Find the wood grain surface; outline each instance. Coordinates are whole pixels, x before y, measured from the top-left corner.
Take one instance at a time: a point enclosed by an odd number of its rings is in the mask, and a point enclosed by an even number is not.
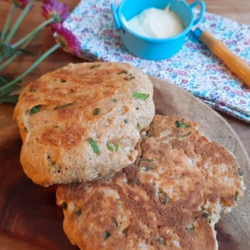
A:
[[[0,155],[0,220],[1,228],[8,232],[12,231],[12,234],[0,233],[0,250],[37,250],[39,249],[27,243],[23,244],[13,239],[19,238],[23,241],[22,237],[25,233],[22,228],[29,227],[28,236],[24,241],[34,243],[31,237],[36,237],[36,244],[41,245],[48,250],[58,249],[62,250],[71,249],[76,249],[69,244],[62,231],[61,225],[62,217],[61,211],[55,206],[54,189],[44,189],[35,185],[24,176],[18,159],[20,150],[21,143],[14,123],[12,123],[12,107],[0,106],[0,146],[1,150]],[[245,200],[249,195],[249,191],[247,191],[244,198],[239,206],[232,215],[224,217],[217,227],[221,250],[240,250],[245,249],[240,247],[240,240],[230,235],[230,231],[224,229],[231,226],[231,230],[236,230],[236,234],[241,234],[243,238],[247,239],[250,234],[247,230],[243,232],[247,223],[250,224],[245,218],[250,213],[249,205],[250,201]],[[250,0],[205,0],[208,11],[250,25]],[[45,60],[38,68],[25,78],[24,83],[25,84],[37,78],[43,74],[63,66],[71,62],[75,63],[83,61],[63,52],[59,49]],[[221,114],[233,128],[241,139],[246,148],[250,156],[250,125],[227,115]],[[15,36],[16,41],[43,21],[44,19],[40,14],[40,7],[38,3],[26,18]],[[30,50],[36,53],[42,53],[55,44],[49,27],[39,34],[37,38],[30,46]],[[13,76],[18,76],[37,59],[25,56],[19,57],[6,69],[4,73]],[[0,30],[8,12],[8,4],[0,1]],[[80,0],[62,0],[62,2],[67,2],[72,10]],[[244,215],[240,221],[236,220],[238,212]],[[249,183],[250,177],[247,171],[244,178]],[[250,249],[248,240],[245,246]],[[55,242],[60,245],[54,247]],[[57,237],[52,233],[57,232]],[[233,220],[235,224],[230,224]],[[189,4],[193,1],[188,0]],[[7,116],[6,120],[2,118]]]
[[[208,12],[214,13],[250,25],[250,0],[204,0],[206,4]],[[25,78],[24,83],[25,84],[48,72],[66,65],[70,62],[75,63],[82,62],[82,60],[65,53],[59,49],[47,58],[43,63],[39,65],[37,69],[32,72]],[[30,14],[26,16],[23,22],[14,37],[14,41],[21,38],[35,27],[39,25],[44,19],[40,14],[41,12],[40,5],[38,2]],[[29,49],[35,53],[43,53],[55,44],[50,28],[47,28],[38,34],[37,39],[30,44]],[[250,156],[250,125],[246,123],[224,114],[221,115],[227,120],[237,133],[241,139],[247,150]],[[17,76],[23,72],[30,64],[36,60],[36,58],[27,56],[20,56],[8,67],[6,69],[4,73]],[[8,12],[8,4],[0,1],[0,29],[2,27]],[[79,2],[79,0],[62,0],[60,1],[69,4],[71,11]],[[186,0],[190,3],[195,0]],[[13,22],[16,21],[14,17]]]
[[[2,234],[0,235],[1,249],[2,250],[36,250],[46,250],[43,248],[35,246],[32,244],[20,241],[16,239],[13,242],[13,238],[10,237],[6,235]]]
[[[4,231],[15,237],[38,246],[43,247],[48,250],[72,250],[76,248],[70,244],[63,232],[62,227],[63,216],[60,208],[56,206],[55,193],[55,187],[45,188],[36,185],[24,175],[22,168],[19,161],[20,155],[21,143],[20,139],[13,135],[13,129],[10,125],[9,134],[8,146],[4,145],[0,148],[0,160],[1,164],[0,175],[1,182],[0,183],[0,230]],[[237,161],[244,171],[244,177],[247,188],[245,195],[239,202],[239,206],[230,214],[224,217],[217,226],[220,250],[250,250],[250,214],[247,212],[250,211],[250,164],[248,155],[242,143],[236,134],[224,119],[209,107],[191,95],[177,87],[156,78],[152,78],[155,87],[154,98],[157,113],[164,115],[173,115],[181,116],[199,123],[201,131],[212,139],[231,150],[237,158]],[[6,120],[10,121],[11,113],[5,114],[2,121]],[[26,250],[27,246],[22,247],[19,245],[20,250]],[[2,244],[11,244],[3,241]],[[1,110],[7,108],[0,106]],[[13,125],[13,121],[8,124]],[[8,131],[8,126],[4,131]],[[29,250],[33,250],[31,245]],[[2,136],[1,129],[0,136]]]

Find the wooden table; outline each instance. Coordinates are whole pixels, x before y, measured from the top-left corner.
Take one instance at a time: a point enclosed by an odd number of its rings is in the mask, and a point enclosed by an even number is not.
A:
[[[206,0],[207,9],[208,11],[250,25],[250,0]],[[83,61],[63,52],[59,49],[55,53],[51,55],[35,70],[28,76],[25,79],[24,84],[35,79],[47,72],[54,70],[71,62],[75,63]],[[227,115],[223,114],[221,115],[229,122],[241,139],[247,150],[250,156],[250,124],[245,123]],[[44,20],[40,13],[40,7],[38,3],[25,19],[14,39],[17,39],[21,37]],[[42,53],[55,44],[50,28],[47,28],[39,34],[37,38],[29,48],[36,53]],[[18,75],[24,71],[29,65],[37,59],[29,56],[25,57],[19,57],[11,66],[6,69],[5,73],[12,75]],[[0,232],[0,246],[11,246],[2,248],[0,250],[19,249],[20,243],[5,235]],[[0,2],[0,28],[2,26],[7,14],[8,7],[7,3]],[[77,0],[62,0],[69,3],[71,10],[75,7],[79,1]],[[30,246],[26,245],[26,249],[28,250]],[[190,4],[193,1],[187,0]],[[40,248],[31,248],[35,250]]]

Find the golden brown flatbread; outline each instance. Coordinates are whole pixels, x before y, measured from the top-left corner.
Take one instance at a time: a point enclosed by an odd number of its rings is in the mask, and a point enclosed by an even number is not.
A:
[[[138,153],[134,148],[140,137],[140,131],[149,125],[153,118],[155,112],[153,100],[153,87],[149,77],[140,70],[126,63],[84,63],[80,64],[70,64],[63,68],[47,74],[36,81],[29,84],[21,94],[13,116],[18,124],[23,142],[21,154],[21,161],[26,175],[36,183],[45,186],[60,183],[69,183],[77,181],[90,180],[104,176],[109,173],[113,173],[134,162]]]
[[[197,124],[175,117],[165,117],[156,115],[149,129],[142,132],[143,138],[139,144],[140,154],[135,164],[125,168],[116,174],[94,181],[64,185],[59,185],[57,192],[57,204],[63,208],[64,216],[64,230],[72,244],[78,245],[83,250],[94,250],[98,249],[113,250],[153,250],[157,249],[186,250],[214,250],[218,249],[214,227],[222,213],[230,211],[236,204],[236,198],[243,195],[244,187],[240,170],[233,155],[227,150],[216,143],[212,142],[198,131]]]

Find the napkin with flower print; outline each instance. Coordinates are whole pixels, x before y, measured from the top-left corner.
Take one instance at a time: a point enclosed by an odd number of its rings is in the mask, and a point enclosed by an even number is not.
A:
[[[240,80],[227,69],[224,64],[211,54],[211,52],[190,33],[186,38],[185,44],[182,50],[172,58],[166,60],[156,61],[148,61],[131,55],[122,45],[119,32],[114,23],[110,7],[113,2],[119,5],[122,0],[98,0],[88,1],[82,0],[67,20],[63,24],[67,29],[71,30],[81,43],[81,57],[88,60],[119,61],[131,63],[136,67],[140,68],[146,73],[161,78],[178,86],[198,97],[211,106],[216,109],[227,113],[245,121],[250,122],[250,89],[245,86],[241,80]],[[216,38],[223,41],[229,48],[234,53],[245,59],[250,66],[250,27],[211,13],[206,13],[203,19],[199,24],[200,28],[208,31],[213,34]]]

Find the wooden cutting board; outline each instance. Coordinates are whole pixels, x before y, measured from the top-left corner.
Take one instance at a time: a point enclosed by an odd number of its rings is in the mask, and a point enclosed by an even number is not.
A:
[[[43,248],[49,250],[73,250],[79,249],[71,245],[64,234],[62,228],[63,215],[61,209],[56,206],[55,192],[56,187],[44,188],[33,184],[24,174],[21,166],[19,162],[19,157],[21,146],[21,142],[17,128],[12,120],[13,106],[7,105],[1,105],[0,108],[0,230],[15,238],[22,240],[25,244],[11,240],[8,238],[0,237],[0,250],[35,250]],[[250,165],[249,158],[243,145],[236,134],[225,120],[209,107],[188,93],[173,85],[158,79],[152,77],[155,89],[154,97],[157,114],[181,116],[199,123],[201,131],[210,138],[216,141],[233,152],[236,157],[239,164],[244,171],[244,179],[247,189],[244,196],[238,203],[238,207],[234,209],[232,213],[224,216],[216,226],[220,250],[250,250]]]

